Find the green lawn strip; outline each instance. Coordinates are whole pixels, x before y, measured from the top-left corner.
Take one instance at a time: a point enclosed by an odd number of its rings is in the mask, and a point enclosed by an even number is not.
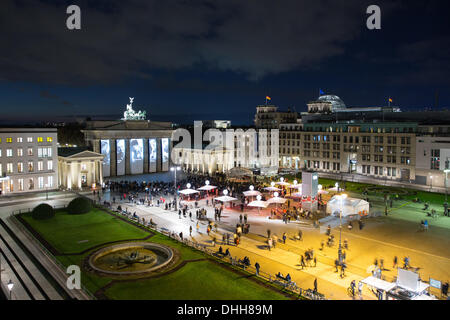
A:
[[[205,261],[191,262],[174,272],[159,278],[147,279],[136,282],[128,282],[116,283],[106,290],[106,295],[113,299],[132,299],[153,300],[158,299],[169,300],[209,300],[220,299],[241,300],[245,299],[252,300],[280,300],[289,299],[282,294],[268,288],[266,288],[247,278],[232,271],[217,265],[213,262],[207,260]]]
[[[47,220],[36,220],[31,217],[31,214],[24,214],[23,219],[28,223],[55,248],[62,253],[77,253],[97,245],[108,242],[130,239],[142,239],[150,234],[127,223],[125,223],[118,218],[110,215],[103,211],[98,209],[92,209],[89,213],[78,215],[71,215],[64,211],[57,211],[54,218]]]

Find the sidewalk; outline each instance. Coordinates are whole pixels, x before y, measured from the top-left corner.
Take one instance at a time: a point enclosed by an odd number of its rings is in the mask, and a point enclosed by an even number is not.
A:
[[[285,276],[288,272],[296,284],[303,289],[313,288],[314,279],[318,278],[318,284],[319,292],[323,293],[329,299],[351,299],[347,294],[347,290],[352,280],[358,281],[364,278],[352,273],[346,272],[346,276],[343,280],[334,271],[334,266],[321,262],[320,257],[316,268],[311,267],[301,270],[299,264],[299,255],[277,247],[271,251],[268,251],[264,242],[258,241],[244,235],[238,247],[233,246],[222,245],[223,249],[229,248],[231,254],[239,259],[248,256],[253,265],[257,260],[261,266],[261,271],[274,275],[280,271]],[[139,205],[130,205],[123,202],[121,205],[123,209],[128,208],[128,212],[135,212],[139,217],[143,217],[148,221],[151,217],[153,222],[157,224],[159,228],[165,228],[178,234],[181,231],[186,238],[189,234],[189,226],[192,226],[193,231],[191,239],[201,243],[212,247],[212,236],[215,236],[217,240],[217,250],[220,245],[223,233],[230,233],[229,229],[221,223],[217,233],[213,231],[209,237],[206,233],[207,223],[199,220],[200,232],[196,231],[196,221],[185,218],[179,219],[178,214],[173,211],[166,211],[158,207],[147,207]],[[368,292],[364,292],[363,299],[375,299]]]

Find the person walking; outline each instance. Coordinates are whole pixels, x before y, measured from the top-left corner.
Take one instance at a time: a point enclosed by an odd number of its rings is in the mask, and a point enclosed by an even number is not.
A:
[[[313,260],[314,262],[314,267],[316,267],[317,263],[317,259],[315,255]]]
[[[336,259],[335,262],[335,273],[338,273],[338,269],[339,265],[340,264],[338,259]]]
[[[255,264],[256,274],[257,277],[259,275],[260,267],[259,263],[257,261]]]
[[[301,263],[302,270],[306,267],[305,260],[304,262],[304,257],[305,256],[301,255],[300,263]]]
[[[216,244],[216,237],[213,237],[212,242],[214,248]]]
[[[343,262],[341,266],[341,272],[340,277],[343,278],[345,277],[345,274],[346,264]]]
[[[190,236],[192,236],[192,226],[189,227]]]
[[[244,223],[247,224],[247,220],[248,218],[246,213],[244,216]]]
[[[269,251],[271,251],[272,245],[273,241],[272,243],[272,238],[269,238],[268,241],[268,247]]]
[[[239,217],[240,223],[241,225],[242,223],[243,217],[241,213]]]
[[[393,268],[396,268],[398,265],[398,260],[397,256],[395,256],[393,262]]]
[[[283,234],[283,238],[282,236],[283,240],[284,245],[286,242],[286,240],[287,236],[285,231]]]
[[[314,293],[317,293],[318,291],[317,278],[315,278],[314,283]]]
[[[267,237],[270,238],[271,232],[271,231],[269,228],[267,231]]]
[[[358,291],[360,299],[362,299],[362,295],[363,283],[360,281],[359,280],[358,287]]]

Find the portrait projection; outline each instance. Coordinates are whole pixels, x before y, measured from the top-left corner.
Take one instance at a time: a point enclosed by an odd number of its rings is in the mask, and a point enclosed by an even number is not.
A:
[[[162,171],[168,171],[169,169],[169,140],[168,138],[165,138],[161,139],[162,160]]]
[[[125,141],[124,139],[120,139],[116,141],[116,146],[117,170],[117,174],[118,176],[123,175],[125,175]]]
[[[151,173],[156,172],[157,168],[157,143],[156,139],[149,139],[149,172]]]
[[[102,140],[100,141],[101,145],[101,154],[105,155],[104,156],[103,163],[102,162],[103,177],[107,177],[110,176],[110,141],[108,140]]]
[[[143,139],[131,139],[130,142],[130,164],[131,174],[139,174],[143,173]]]

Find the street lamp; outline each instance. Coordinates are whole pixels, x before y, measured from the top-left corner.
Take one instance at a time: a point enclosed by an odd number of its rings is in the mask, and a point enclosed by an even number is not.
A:
[[[10,300],[12,300],[12,290],[14,286],[14,284],[11,279],[10,279],[7,285],[10,295]]]
[[[431,183],[430,188],[430,192],[432,190],[433,182],[433,176],[430,176],[430,185]]]
[[[48,186],[50,185],[46,184],[45,186],[46,190],[46,200],[48,200]]]
[[[347,196],[346,194],[341,194],[343,195],[338,196],[338,200],[339,199],[341,203],[340,218],[340,229],[339,240],[338,255],[339,263],[342,264],[342,243],[341,238],[342,240],[342,221],[343,207],[343,203]]]
[[[177,194],[177,171],[181,170],[181,167],[177,166],[178,167],[172,167],[171,166],[170,171],[174,172],[174,182],[175,204],[175,211],[179,210],[177,208],[178,201]]]

